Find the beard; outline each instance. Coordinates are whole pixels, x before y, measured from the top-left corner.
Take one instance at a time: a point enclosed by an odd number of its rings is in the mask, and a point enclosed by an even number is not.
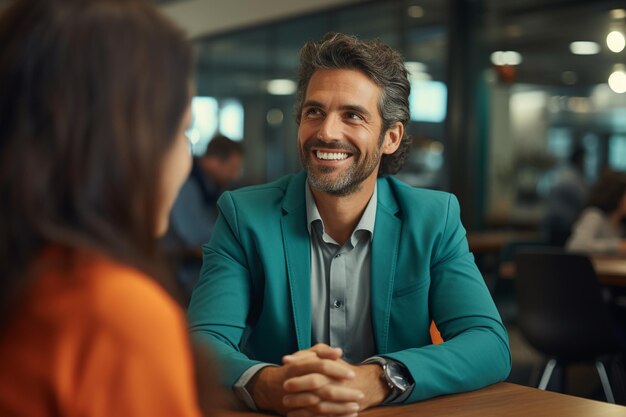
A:
[[[367,153],[363,154],[357,148],[350,144],[342,143],[338,141],[326,142],[319,139],[314,139],[307,141],[304,145],[300,147],[300,156],[301,162],[308,175],[308,182],[311,187],[316,190],[338,196],[346,196],[357,192],[364,180],[368,178],[380,164],[382,140],[385,134],[381,134],[376,147],[372,154]],[[352,162],[347,168],[341,168],[321,166],[315,166],[312,160],[314,157],[311,149],[315,147],[322,148],[330,150],[343,151],[351,154]],[[339,175],[331,175],[336,172]],[[343,169],[343,173],[339,171]]]

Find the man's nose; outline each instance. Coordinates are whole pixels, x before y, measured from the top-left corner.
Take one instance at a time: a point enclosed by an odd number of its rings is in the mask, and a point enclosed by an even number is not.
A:
[[[341,139],[341,135],[342,125],[340,117],[337,115],[332,114],[328,114],[323,121],[320,126],[318,133],[318,138],[322,140],[328,141],[333,140],[337,140]]]

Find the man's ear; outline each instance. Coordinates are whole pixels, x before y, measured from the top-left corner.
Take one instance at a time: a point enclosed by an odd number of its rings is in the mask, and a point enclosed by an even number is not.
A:
[[[404,127],[402,123],[398,121],[393,124],[385,133],[384,140],[382,146],[382,150],[383,154],[393,154],[398,148],[404,135]]]

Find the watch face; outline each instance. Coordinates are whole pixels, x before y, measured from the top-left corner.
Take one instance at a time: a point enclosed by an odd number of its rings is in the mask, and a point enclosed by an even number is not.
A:
[[[385,373],[388,381],[393,384],[395,388],[403,392],[408,388],[410,384],[406,375],[407,371],[400,365],[394,362],[388,362],[385,368]]]

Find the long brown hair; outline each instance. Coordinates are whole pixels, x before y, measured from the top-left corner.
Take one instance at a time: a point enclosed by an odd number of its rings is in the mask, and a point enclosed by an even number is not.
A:
[[[53,243],[72,248],[91,248],[136,267],[154,277],[161,276],[154,236],[156,230],[161,161],[172,143],[189,100],[189,89],[193,62],[191,49],[183,34],[148,1],[136,0],[20,0],[4,11],[0,21],[0,311],[15,297],[24,282],[24,271],[43,248]]]
[[[619,208],[626,192],[626,174],[608,170],[603,173],[598,181],[591,189],[588,198],[587,207],[596,207],[609,216]]]

